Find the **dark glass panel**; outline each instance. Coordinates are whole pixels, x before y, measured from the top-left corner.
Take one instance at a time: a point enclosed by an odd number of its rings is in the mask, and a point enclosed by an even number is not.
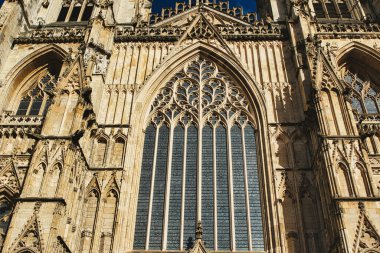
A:
[[[2,202],[1,204],[0,202],[0,232],[4,233],[5,236],[6,231],[7,231],[10,220],[10,217],[12,210],[11,206],[6,202]],[[1,248],[2,244],[2,242],[0,237],[0,250]],[[0,236],[2,236],[4,235],[0,233]]]
[[[339,16],[336,10],[334,3],[326,3],[326,5],[325,3],[328,14],[330,18],[339,18]]]
[[[217,220],[218,242],[218,250],[230,250],[230,215],[229,196],[228,177],[227,146],[226,129],[223,127],[218,127],[216,130],[216,149],[217,183]]]
[[[29,113],[29,115],[39,115],[40,110],[43,102],[43,97],[39,96],[35,97],[34,96],[33,100]]]
[[[352,100],[351,105],[352,103],[352,109],[357,111],[359,113],[363,113],[363,111],[362,106],[360,100],[355,97],[353,97]]]
[[[249,196],[250,216],[251,224],[253,250],[264,250],[264,236],[263,229],[261,208],[260,191],[260,185],[258,176],[257,153],[255,139],[255,135],[254,130],[252,126],[246,126],[245,131],[245,136],[246,156],[248,184]]]
[[[232,163],[233,169],[233,187],[235,223],[235,241],[236,249],[241,250],[248,250],[249,247],[248,242],[248,235],[247,212],[246,200],[245,187],[244,166],[243,159],[243,152],[241,129],[236,125],[231,128]]]
[[[77,21],[81,10],[81,6],[80,5],[76,5],[76,7],[75,5],[72,11],[71,14],[69,21]]]
[[[16,115],[27,115],[28,110],[31,100],[29,96],[27,96],[23,98],[20,102]]]
[[[202,222],[204,234],[203,239],[204,239],[206,248],[211,249],[215,248],[214,247],[214,190],[213,184],[214,179],[213,174],[213,129],[208,125],[203,128],[202,147]]]
[[[162,125],[159,130],[159,134],[157,150],[157,156],[155,173],[154,180],[154,187],[152,207],[150,234],[149,249],[161,249],[162,245],[162,238],[163,220],[164,206],[166,183],[167,160],[168,152],[169,133],[169,129],[166,125]]]
[[[81,21],[89,21],[91,17],[93,10],[94,7],[93,4],[87,4],[82,15]]]
[[[148,217],[148,213],[150,198],[151,182],[153,163],[155,142],[156,128],[151,124],[146,130],[145,136],[145,140],[143,152],[142,167],[141,166],[140,186],[139,193],[135,228],[134,245],[134,249],[145,249],[146,238],[147,230]]]
[[[347,2],[341,2],[343,3],[338,3],[338,4],[342,18],[352,18],[350,11],[346,3]]]
[[[194,125],[188,128],[187,138],[187,142],[186,173],[186,179],[185,202],[185,207],[184,230],[184,242],[185,248],[191,247],[193,242],[195,238],[196,216],[196,212],[197,176],[197,172],[198,134],[198,130]]]
[[[366,97],[364,102],[365,104],[365,108],[366,106],[367,113],[377,113],[378,111],[376,106],[376,102],[371,98],[370,97]]]
[[[58,22],[66,21],[65,20],[69,10],[69,6],[62,6],[61,10],[57,19]]]
[[[167,239],[167,248],[170,250],[180,249],[180,239],[181,217],[182,188],[183,165],[184,141],[184,129],[178,125],[174,130],[173,139],[173,149],[171,171],[170,199],[169,210],[168,232]]]
[[[325,15],[322,4],[319,2],[317,3],[313,3],[314,11],[317,18],[325,18]]]

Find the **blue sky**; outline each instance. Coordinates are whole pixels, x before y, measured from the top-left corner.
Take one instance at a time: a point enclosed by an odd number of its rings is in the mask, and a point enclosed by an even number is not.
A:
[[[255,12],[256,10],[256,0],[230,0],[230,7],[240,7],[240,6],[244,8],[244,12]],[[162,8],[168,7],[172,6],[173,8],[175,6],[175,2],[188,2],[188,0],[153,0],[153,11],[151,12],[155,13],[160,12]]]

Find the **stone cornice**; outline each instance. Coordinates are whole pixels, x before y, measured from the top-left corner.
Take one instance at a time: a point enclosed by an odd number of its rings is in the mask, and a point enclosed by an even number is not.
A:
[[[150,42],[154,41],[161,42],[175,42],[182,36],[186,29],[177,27],[138,27],[134,28],[129,26],[120,26],[116,28],[115,42]],[[228,41],[261,40],[282,40],[287,38],[286,26],[278,24],[265,24],[267,25],[257,24],[258,25],[234,27],[228,26],[218,26],[217,28],[222,37]]]
[[[46,27],[39,29],[32,30],[24,33],[20,34],[20,36],[14,39],[13,44],[29,44],[52,43],[79,43],[83,41],[85,37],[85,32],[87,28],[82,26],[83,27],[74,26],[76,27]]]
[[[314,23],[316,30],[316,34],[319,38],[326,39],[335,39],[348,38],[353,39],[358,38],[362,39],[365,38],[369,39],[374,38],[372,39],[380,38],[380,25],[375,23],[366,23],[356,22],[346,23],[348,22],[342,23],[335,23],[332,22],[328,23]]]

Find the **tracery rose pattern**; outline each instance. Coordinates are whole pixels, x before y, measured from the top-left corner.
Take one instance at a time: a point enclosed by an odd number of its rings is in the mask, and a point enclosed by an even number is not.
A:
[[[247,117],[248,113],[248,103],[242,91],[234,84],[233,80],[229,79],[213,62],[199,58],[188,63],[172,78],[165,85],[157,96],[152,106],[151,114],[153,118],[158,115],[164,115],[167,120],[176,122],[184,116],[190,114],[192,118],[199,122],[207,121],[211,115],[216,115],[226,122],[237,119],[241,115]]]

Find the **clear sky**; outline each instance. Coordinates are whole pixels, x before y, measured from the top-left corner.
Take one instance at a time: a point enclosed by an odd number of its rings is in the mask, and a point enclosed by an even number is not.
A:
[[[230,7],[242,7],[244,8],[244,12],[255,12],[256,10],[256,0],[230,0]],[[162,8],[170,7],[170,6],[174,7],[175,6],[175,2],[189,2],[186,0],[153,0],[153,11],[151,12],[155,13],[160,12]]]

